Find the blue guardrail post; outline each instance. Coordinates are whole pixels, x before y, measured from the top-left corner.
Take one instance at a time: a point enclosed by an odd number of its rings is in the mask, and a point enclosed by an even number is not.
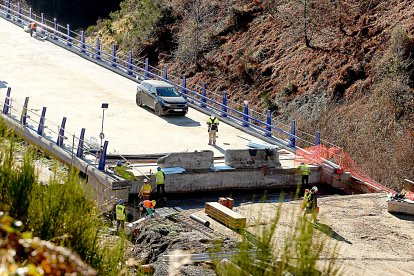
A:
[[[22,110],[21,119],[20,118],[20,122],[24,127],[27,123],[27,109],[28,105],[29,97],[26,97],[25,100]]]
[[[182,76],[182,96],[185,98],[187,98],[187,91],[186,76],[184,73]]]
[[[272,135],[272,121],[271,117],[272,113],[271,110],[267,110],[267,116],[266,129],[265,136],[267,137],[271,137]]]
[[[222,111],[221,116],[223,117],[227,117],[227,99],[226,92],[224,89],[222,99]]]
[[[112,45],[112,67],[117,67],[116,50],[116,46],[114,42]]]
[[[244,103],[243,125],[245,127],[249,127],[249,115],[248,102],[249,101],[245,100]]]
[[[64,135],[65,126],[67,118],[65,117],[63,117],[60,129],[59,128],[59,133],[58,137],[57,142],[56,144],[60,147],[64,146],[63,145]]]
[[[202,99],[201,106],[202,108],[206,108],[207,104],[206,106],[207,101],[206,92],[206,83],[203,82],[202,85]]]
[[[105,141],[104,144],[100,158],[98,168],[98,170],[103,171],[104,171],[106,162],[106,158],[107,154],[108,141]]]
[[[22,19],[21,14],[21,5],[19,1],[18,3],[18,20],[17,20],[19,23],[22,22],[21,17]]]
[[[58,40],[58,38],[56,34],[58,26],[57,28],[57,20],[58,19],[54,18],[54,33],[53,38],[54,40]]]
[[[84,31],[82,31],[81,34],[81,44],[80,51],[83,53],[87,52],[86,51],[85,38]]]
[[[132,68],[132,61],[133,63],[132,58],[132,50],[130,50],[129,53],[128,68],[127,74],[129,75],[133,75]]]
[[[315,140],[315,145],[320,145],[320,141],[321,143],[320,138],[320,132],[318,131],[316,131]]]
[[[78,145],[76,156],[79,158],[83,158],[84,150],[84,140],[85,132],[85,128],[83,128],[82,127],[81,132]]]
[[[72,46],[71,42],[72,40],[70,36],[70,24],[67,24],[67,46],[71,47]]]
[[[148,78],[149,78],[149,59],[147,58],[145,58],[145,77]]]
[[[100,40],[98,37],[96,40],[96,47],[95,58],[98,60],[102,59],[101,58],[101,53],[100,44]]]
[[[43,107],[42,112],[40,119],[37,133],[42,136],[43,136],[44,130],[44,124],[46,111],[46,107]]]
[[[41,13],[41,24],[46,25],[45,22],[44,13]],[[45,28],[42,28],[42,32],[40,33],[45,34],[46,31]]]
[[[163,78],[166,80],[168,80],[168,76],[167,67],[168,66],[164,65],[163,74]]]
[[[8,87],[7,90],[5,99],[4,104],[3,110],[3,114],[6,114],[6,116],[9,112],[10,103],[11,87]]]
[[[11,17],[10,14],[10,0],[7,0],[7,13],[6,18],[10,18]]]
[[[295,141],[296,139],[295,140],[296,133],[295,135],[296,131],[295,120],[291,120],[291,127],[290,132],[291,136],[289,140],[290,141],[289,143],[289,147],[294,148],[296,147]]]

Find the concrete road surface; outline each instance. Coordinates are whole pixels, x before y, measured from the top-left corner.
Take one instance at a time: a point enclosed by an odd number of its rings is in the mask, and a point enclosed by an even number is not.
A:
[[[63,116],[67,117],[66,130],[66,145],[71,144],[72,140],[71,133],[79,137],[81,128],[86,128],[86,140],[93,136],[99,141],[99,134],[101,130],[102,114],[101,103],[109,103],[109,108],[105,111],[104,122],[105,140],[109,141],[108,153],[133,154],[142,154],[175,152],[201,150],[213,150],[216,156],[222,156],[226,149],[244,149],[249,140],[258,141],[258,139],[223,123],[220,125],[216,147],[208,146],[208,136],[206,124],[207,115],[190,108],[187,117],[157,117],[151,109],[138,107],[135,102],[136,83],[101,67],[55,45],[47,41],[42,41],[31,37],[20,28],[0,18],[0,81],[6,82],[12,89],[13,106],[20,110],[26,96],[30,97],[29,104],[29,109],[37,111],[39,115],[43,106],[47,107],[45,135],[56,136],[50,130],[57,131]],[[37,128],[39,118],[32,114],[30,124]],[[3,105],[6,90],[0,86],[0,101]],[[20,112],[12,111],[16,116],[20,117]]]

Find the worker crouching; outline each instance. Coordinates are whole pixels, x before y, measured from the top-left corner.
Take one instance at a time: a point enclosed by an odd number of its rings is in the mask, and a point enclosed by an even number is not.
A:
[[[149,217],[154,218],[155,209],[156,201],[154,200],[144,200],[143,203],[143,207],[146,211],[146,213]]]

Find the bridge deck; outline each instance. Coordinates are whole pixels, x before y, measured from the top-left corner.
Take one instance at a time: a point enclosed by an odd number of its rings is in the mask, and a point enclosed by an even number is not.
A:
[[[109,109],[105,110],[104,126],[105,140],[109,141],[108,153],[133,154],[165,153],[169,152],[203,150],[213,150],[216,156],[222,156],[227,149],[244,149],[249,140],[257,141],[258,139],[224,123],[221,124],[216,147],[207,145],[208,139],[206,124],[207,115],[195,110],[191,109],[186,117],[158,117],[151,110],[138,107],[135,103],[136,83],[105,69],[47,41],[32,38],[20,28],[4,20],[0,20],[0,81],[5,81],[12,89],[13,106],[22,106],[26,96],[30,97],[29,108],[40,113],[43,106],[47,106],[45,135],[53,136],[51,129],[56,132],[63,116],[67,116],[66,131],[68,138],[65,144],[72,145],[72,133],[79,137],[81,127],[87,128],[85,138],[94,137],[98,138],[101,128],[102,112],[101,103],[109,103]],[[39,117],[31,116],[34,121],[28,123],[37,128]],[[0,103],[4,101],[5,89],[0,89]]]

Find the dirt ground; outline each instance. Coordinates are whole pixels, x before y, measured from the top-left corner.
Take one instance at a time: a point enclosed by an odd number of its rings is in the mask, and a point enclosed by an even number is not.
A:
[[[343,275],[414,275],[414,217],[399,215],[393,215],[387,212],[386,194],[362,194],[364,195],[340,196],[331,196],[317,199],[320,210],[317,223],[316,232],[328,239],[327,252],[322,253],[321,258],[329,256],[328,250],[336,244],[338,245],[338,263],[341,268]],[[244,205],[233,209],[247,217],[247,230],[254,232],[262,226],[268,224],[274,217],[279,205],[283,204],[282,213],[274,239],[275,243],[283,240],[286,232],[294,223],[292,214],[299,211],[299,201],[281,203],[261,203]],[[236,234],[220,224],[207,217],[202,211],[197,211],[198,216],[210,219],[212,229],[224,235],[228,235],[234,238]]]

